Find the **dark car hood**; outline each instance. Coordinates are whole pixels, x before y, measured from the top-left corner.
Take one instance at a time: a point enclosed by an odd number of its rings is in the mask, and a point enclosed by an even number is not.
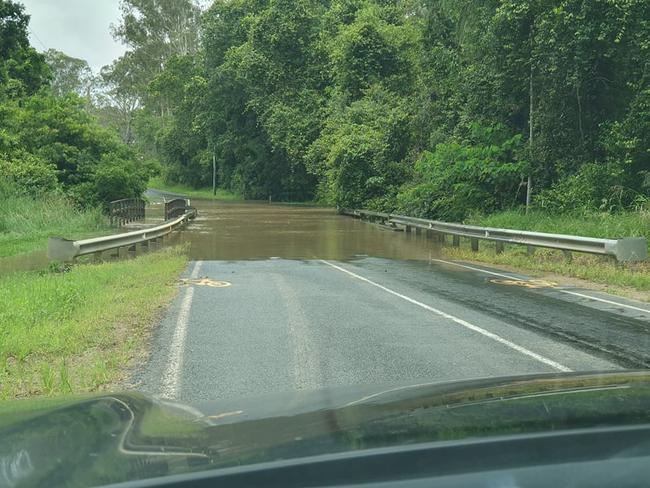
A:
[[[0,407],[0,486],[89,486],[225,467],[339,452],[416,443],[591,427],[647,423],[650,419],[650,372],[611,372],[605,373],[545,375],[431,384],[405,385],[388,387],[338,388],[315,392],[278,395],[252,400],[218,402],[190,407],[153,399],[136,393],[128,393],[87,397],[13,402]]]

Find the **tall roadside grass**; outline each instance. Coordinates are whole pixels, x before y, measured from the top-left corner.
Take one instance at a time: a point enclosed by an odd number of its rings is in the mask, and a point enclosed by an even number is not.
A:
[[[585,212],[558,215],[537,211],[531,212],[527,215],[519,211],[509,211],[497,213],[487,216],[476,216],[470,219],[467,223],[490,227],[506,228],[591,237],[608,238],[635,237],[646,237],[650,244],[650,210],[641,210],[636,212],[607,213],[593,212]]]
[[[2,201],[2,211],[0,211],[0,258],[36,250],[45,246],[48,237],[56,235],[74,239],[91,235],[106,231],[109,227],[108,221],[99,209],[80,209],[74,206],[70,200],[59,194],[45,194],[39,197],[35,197],[13,193],[0,189],[0,201]]]
[[[175,248],[149,254],[130,260],[97,264],[83,264],[74,266],[65,272],[43,272],[13,273],[0,279],[0,399],[10,399],[40,395],[53,395],[94,391],[112,386],[123,378],[127,369],[144,356],[147,336],[161,310],[176,293],[176,280],[188,261],[182,250]]]
[[[601,285],[610,292],[650,301],[650,262],[620,264],[604,257],[577,253],[573,253],[573,258],[569,263],[560,251],[539,249],[532,256],[528,255],[525,246],[506,246],[504,254],[496,254],[494,243],[482,242],[480,246],[481,252],[475,253],[463,246],[459,248],[445,248],[445,254],[451,258],[510,266],[527,271],[534,275],[542,275],[550,273],[587,280]],[[584,212],[573,214],[557,215],[536,211],[526,215],[521,212],[511,211],[498,213],[487,216],[476,216],[468,220],[468,223],[484,226],[603,238],[646,237],[650,244],[650,212],[645,210],[635,212],[611,213]]]

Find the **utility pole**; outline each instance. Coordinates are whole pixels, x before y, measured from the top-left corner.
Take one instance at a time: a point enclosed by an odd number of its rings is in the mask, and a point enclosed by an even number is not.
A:
[[[213,156],[212,160],[213,164],[213,176],[212,180],[213,192],[213,196],[216,196],[216,154],[213,148]]]
[[[530,84],[530,107],[529,130],[529,170],[527,182],[526,203],[526,214],[528,214],[531,201],[532,181],[532,171],[533,149],[533,79],[532,75],[533,75],[532,61],[531,61]]]

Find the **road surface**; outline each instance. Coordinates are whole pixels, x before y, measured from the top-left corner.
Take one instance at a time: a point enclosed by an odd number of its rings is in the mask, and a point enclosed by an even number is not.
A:
[[[190,263],[178,295],[153,337],[150,361],[135,374],[136,388],[153,395],[190,403],[203,401],[256,396],[273,392],[317,389],[331,386],[431,382],[546,372],[607,370],[646,367],[650,364],[650,305],[590,291],[561,287],[486,267],[452,262],[442,259],[414,260],[359,257],[345,260],[319,259],[199,260]]]

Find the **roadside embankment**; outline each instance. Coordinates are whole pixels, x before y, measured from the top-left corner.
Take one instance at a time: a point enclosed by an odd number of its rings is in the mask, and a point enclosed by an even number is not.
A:
[[[146,356],[146,340],[161,310],[171,301],[176,292],[176,280],[186,265],[187,259],[182,249],[173,248],[141,256],[135,259],[97,264],[81,264],[65,269],[52,269],[40,272],[16,273],[0,278],[0,399],[4,399],[96,391],[119,384],[133,364]]]
[[[244,199],[241,196],[224,189],[218,189],[215,196],[211,188],[195,189],[186,185],[165,183],[164,178],[157,177],[155,178],[151,178],[148,185],[148,188],[181,195],[191,198],[209,199],[229,201],[236,201]]]
[[[634,263],[616,263],[611,258],[575,253],[569,262],[560,251],[537,249],[532,256],[528,254],[525,246],[505,246],[505,252],[496,255],[495,243],[485,242],[480,243],[480,252],[472,252],[469,247],[445,248],[445,255],[453,259],[482,262],[512,267],[537,276],[548,276],[552,274],[581,279],[597,284],[606,291],[650,302],[650,262]],[[499,213],[484,217],[476,217],[467,222],[473,224],[482,226],[606,238],[635,237],[646,237],[650,244],[650,212],[629,212],[616,214],[604,213],[584,213],[572,215],[553,215],[541,212],[533,212],[527,215],[515,211]]]
[[[2,195],[3,207],[0,217],[0,258],[17,255],[46,247],[48,236],[58,235],[73,239],[95,235],[105,232],[109,227],[108,221],[99,209],[95,208],[85,209],[79,209],[68,199],[61,195],[51,193],[36,197],[21,195]]]

